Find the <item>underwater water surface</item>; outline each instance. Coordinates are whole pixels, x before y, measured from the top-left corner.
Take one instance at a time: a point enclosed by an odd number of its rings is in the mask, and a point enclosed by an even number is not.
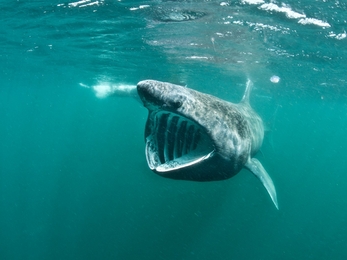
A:
[[[225,1],[206,0],[154,1],[99,0],[65,1],[1,1],[0,52],[0,259],[202,259],[347,259],[347,163],[346,159],[347,133],[347,5],[344,1],[292,0],[283,1],[251,0]],[[273,179],[278,194],[279,210],[275,208],[261,183],[248,170],[243,170],[230,180],[204,183],[171,180],[156,175],[148,168],[145,156],[144,129],[148,111],[134,99],[117,97],[100,98],[93,90],[94,86],[133,85],[143,79],[154,79],[183,85],[236,103],[240,101],[249,78],[254,84],[250,103],[263,119],[267,129],[263,145],[257,156]]]

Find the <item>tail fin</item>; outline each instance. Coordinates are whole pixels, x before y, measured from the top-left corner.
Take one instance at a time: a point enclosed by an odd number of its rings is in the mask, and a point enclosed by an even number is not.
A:
[[[252,91],[253,84],[251,80],[249,79],[248,79],[246,84],[246,88],[242,99],[240,103],[242,103],[249,104],[249,100],[251,89]]]

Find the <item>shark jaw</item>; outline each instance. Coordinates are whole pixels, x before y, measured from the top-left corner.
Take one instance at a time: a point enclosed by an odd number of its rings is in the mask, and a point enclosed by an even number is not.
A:
[[[215,152],[213,143],[211,139],[204,128],[191,120],[181,115],[168,111],[160,110],[158,111],[151,111],[149,117],[146,128],[146,157],[149,168],[154,171],[164,174],[173,171],[189,167],[199,163],[212,157]]]

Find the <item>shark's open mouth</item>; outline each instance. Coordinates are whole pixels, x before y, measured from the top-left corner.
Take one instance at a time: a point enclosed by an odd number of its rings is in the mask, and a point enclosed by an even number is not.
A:
[[[180,115],[166,111],[161,111],[152,113],[150,117],[151,122],[146,132],[146,155],[148,164],[151,169],[160,172],[166,172],[183,168],[200,162],[212,156],[214,152],[214,147],[211,139],[202,127],[190,120]]]

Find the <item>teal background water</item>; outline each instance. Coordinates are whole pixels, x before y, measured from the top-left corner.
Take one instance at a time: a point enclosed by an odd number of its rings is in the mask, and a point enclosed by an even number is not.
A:
[[[342,1],[275,1],[271,7],[268,2],[254,1],[86,1],[77,2],[47,1],[1,1],[0,61],[0,259],[285,259],[347,259],[347,164],[346,159],[347,133],[347,73],[346,3]],[[185,85],[236,103],[241,97],[248,77],[255,85],[251,98],[252,105],[264,119],[268,129],[261,152],[257,156],[272,177],[277,189],[280,211],[276,210],[261,183],[245,169],[228,181],[203,183],[176,181],[159,177],[148,169],[145,158],[143,134],[147,111],[134,100],[126,98],[97,98],[91,88],[82,87],[80,83],[90,87],[101,84],[135,84],[142,79],[155,79]],[[269,80],[274,74],[281,78],[277,84]]]

